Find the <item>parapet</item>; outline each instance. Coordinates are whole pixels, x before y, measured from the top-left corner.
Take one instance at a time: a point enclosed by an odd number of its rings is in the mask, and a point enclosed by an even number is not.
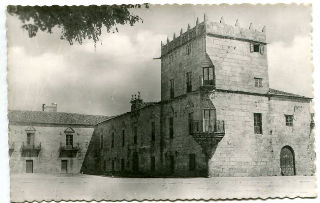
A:
[[[196,20],[196,25],[191,29],[189,23],[185,33],[181,28],[180,35],[176,37],[175,32],[173,35],[173,39],[170,41],[168,37],[166,45],[161,42],[161,57],[169,53],[173,50],[200,36],[204,34],[213,36],[221,38],[232,39],[236,40],[249,41],[266,44],[266,30],[265,26],[259,31],[255,29],[251,22],[249,28],[244,28],[240,26],[238,19],[236,20],[235,25],[229,25],[224,22],[224,18],[222,16],[219,22],[214,22],[208,21],[205,14],[203,22],[199,23],[199,19]]]

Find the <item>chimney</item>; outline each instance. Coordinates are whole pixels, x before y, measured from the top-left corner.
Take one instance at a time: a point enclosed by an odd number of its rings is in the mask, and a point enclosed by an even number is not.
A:
[[[57,103],[51,103],[51,105],[42,104],[42,111],[49,112],[57,112]]]
[[[131,103],[131,111],[135,111],[140,109],[141,107],[142,109],[143,104],[143,100],[141,98],[140,92],[138,92],[138,95],[132,95],[130,103]]]

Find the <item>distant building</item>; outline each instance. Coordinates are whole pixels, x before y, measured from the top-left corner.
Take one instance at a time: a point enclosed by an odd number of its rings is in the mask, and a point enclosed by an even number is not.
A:
[[[108,118],[104,116],[81,115],[80,114],[56,112],[56,103],[53,107],[46,107],[42,109],[44,111],[21,111],[13,110],[8,112],[9,124],[9,144],[10,166],[10,173],[16,173],[79,173],[93,132],[96,124]]]
[[[251,24],[249,29],[241,28],[238,22],[233,26],[225,24],[223,18],[218,22],[210,22],[205,20],[192,28],[188,27],[186,32],[181,31],[179,36],[174,35],[172,41],[168,39],[165,45],[161,44],[161,101],[154,103],[144,102],[139,94],[132,97],[131,102],[131,111],[103,121],[96,126],[81,170],[85,173],[98,174],[159,176],[259,176],[282,175],[314,175],[314,165],[313,135],[310,128],[312,126],[309,105],[311,98],[272,89],[269,86],[266,37],[265,28],[260,31],[255,30]]]

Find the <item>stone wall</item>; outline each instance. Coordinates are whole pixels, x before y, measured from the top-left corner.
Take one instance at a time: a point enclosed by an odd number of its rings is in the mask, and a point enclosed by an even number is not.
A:
[[[9,125],[9,145],[12,144],[14,145],[14,149],[10,157],[10,173],[26,173],[26,160],[33,160],[33,173],[61,173],[61,160],[68,160],[68,173],[79,173],[92,135],[93,129],[94,128],[90,128],[78,126],[66,126],[44,125],[33,125],[33,127],[36,131],[35,132],[35,138],[34,143],[37,147],[41,142],[41,149],[39,153],[38,157],[22,157],[21,149],[22,143],[26,144],[27,140],[27,134],[25,130],[31,126],[23,125]],[[77,154],[74,158],[63,157],[59,157],[60,151],[59,153],[60,144],[65,145],[66,140],[64,131],[69,127],[72,127],[75,132],[73,135],[73,142],[75,147],[79,142],[79,147],[80,149]]]
[[[170,80],[174,78],[175,88],[175,97],[186,94],[186,81],[187,83],[186,74],[188,72],[192,72],[192,89],[193,91],[199,88],[201,82],[202,70],[202,62],[206,60],[205,49],[205,34],[197,37],[185,44],[175,49],[166,55],[162,56],[161,63],[161,100],[164,101],[170,99]],[[189,55],[186,52],[187,46],[191,46]]]
[[[299,101],[292,99],[275,98],[273,97],[269,100],[267,96],[250,95],[220,92],[216,92],[209,96],[217,110],[217,119],[225,121],[225,135],[209,162],[209,176],[259,176],[280,175],[280,152],[281,148],[287,145],[291,146],[295,152],[296,175],[310,175],[314,173],[312,139],[310,133],[310,120],[309,103],[307,100]],[[254,134],[254,120],[253,113],[262,113],[262,124],[263,134]],[[293,114],[295,118],[293,127],[285,126],[285,114]]]
[[[237,40],[220,38],[213,36],[207,35],[206,40],[206,52],[210,58],[215,68],[215,83],[217,89],[221,89],[239,91],[261,93],[263,94],[268,92],[269,88],[268,68],[267,61],[267,45],[261,45],[264,46],[264,53],[262,54],[258,52],[250,52],[250,42]],[[255,87],[255,78],[262,78],[262,87]]]
[[[294,152],[295,157],[296,175],[314,175],[315,171],[315,167],[314,160],[315,162],[314,143],[314,136],[311,130],[310,125],[311,121],[310,110],[310,102],[297,99],[271,98],[269,105],[270,111],[270,124],[272,127],[270,130],[272,131],[271,138],[274,156],[270,163],[272,163],[273,169],[273,175],[279,175],[281,170],[280,169],[280,153],[281,149],[285,146],[290,146]],[[293,115],[294,120],[292,126],[286,126],[285,119],[285,115]]]

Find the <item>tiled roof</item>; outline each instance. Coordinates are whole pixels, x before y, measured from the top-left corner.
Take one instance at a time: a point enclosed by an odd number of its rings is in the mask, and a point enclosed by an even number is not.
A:
[[[92,115],[77,114],[75,113],[55,112],[33,111],[10,110],[8,112],[8,116],[9,122],[14,123],[26,123],[31,124],[35,123],[40,124],[48,124],[77,125],[81,125],[92,126],[109,118],[108,116]]]
[[[286,96],[293,97],[302,98],[311,99],[311,98],[295,94],[282,91],[270,88],[269,89],[268,93],[269,95],[280,96]]]

